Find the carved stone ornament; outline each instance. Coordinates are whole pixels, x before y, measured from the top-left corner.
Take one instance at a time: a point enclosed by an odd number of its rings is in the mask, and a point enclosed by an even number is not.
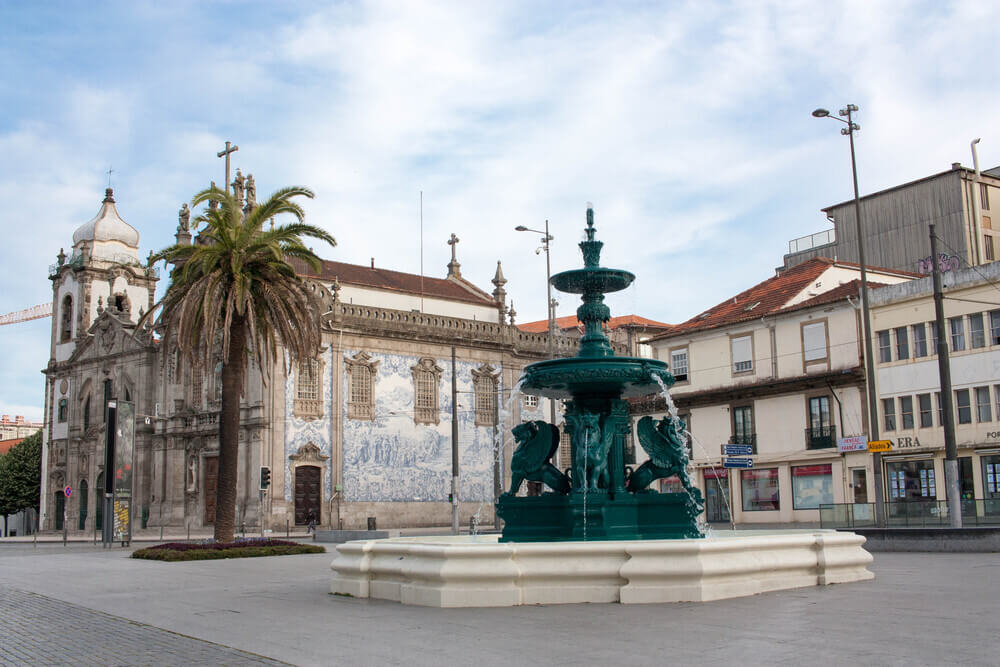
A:
[[[59,390],[61,395],[66,395],[69,386],[68,379],[64,378],[60,380],[59,386]]]
[[[116,333],[110,323],[102,329],[100,336],[101,343],[106,353],[110,353],[115,343]]]
[[[312,463],[317,464],[321,464],[329,459],[329,456],[323,455],[319,447],[310,441],[298,449],[297,453],[289,456],[289,459],[298,464],[307,464]]]

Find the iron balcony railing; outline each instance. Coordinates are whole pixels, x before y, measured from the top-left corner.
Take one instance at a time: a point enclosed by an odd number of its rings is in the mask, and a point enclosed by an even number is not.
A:
[[[818,449],[836,447],[836,427],[833,425],[823,425],[821,426],[809,427],[805,429],[806,449]]]
[[[729,440],[729,444],[735,444],[750,445],[752,448],[752,453],[757,454],[757,433],[743,433],[741,434],[733,434]]]
[[[925,501],[894,501],[886,503],[887,527],[930,527],[951,525],[947,502],[943,500],[927,500]],[[820,504],[820,519],[822,528],[845,528],[875,527],[875,512],[873,503]],[[988,499],[964,499],[960,501],[963,526],[1000,526],[1000,497]]]

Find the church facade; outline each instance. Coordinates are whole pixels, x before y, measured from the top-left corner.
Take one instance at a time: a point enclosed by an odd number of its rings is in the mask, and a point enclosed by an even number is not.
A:
[[[299,271],[323,305],[316,314],[323,328],[323,345],[316,358],[293,363],[281,360],[266,372],[250,363],[241,408],[237,528],[282,530],[315,519],[320,526],[364,528],[373,517],[379,528],[449,524],[451,515],[453,456],[458,462],[457,495],[461,521],[493,522],[493,500],[503,489],[512,443],[503,441],[512,424],[549,415],[546,400],[521,399],[513,392],[523,366],[547,356],[547,335],[518,330],[504,290],[505,281],[499,261],[490,294],[462,278],[452,234],[452,257],[445,279],[324,260],[320,272]],[[205,528],[214,522],[222,359],[204,368],[161,346],[155,326],[137,326],[142,314],[152,307],[159,277],[155,269],[140,261],[138,232],[120,217],[110,188],[96,217],[75,231],[71,255],[60,253],[50,272],[53,288],[52,343],[46,374],[41,528],[94,532],[102,523],[100,495],[103,488],[107,401],[126,401],[134,404],[133,527]],[[193,243],[186,206],[180,212],[177,242]],[[574,340],[557,338],[558,354],[575,354]],[[266,468],[271,483],[262,491],[261,478]],[[247,206],[255,205],[248,190]]]

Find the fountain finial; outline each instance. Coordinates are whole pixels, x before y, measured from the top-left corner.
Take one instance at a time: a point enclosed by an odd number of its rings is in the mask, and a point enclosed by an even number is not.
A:
[[[587,205],[586,216],[587,226],[586,233],[588,241],[593,241],[596,230],[594,227],[594,218],[593,205],[591,202],[587,202],[586,207]]]

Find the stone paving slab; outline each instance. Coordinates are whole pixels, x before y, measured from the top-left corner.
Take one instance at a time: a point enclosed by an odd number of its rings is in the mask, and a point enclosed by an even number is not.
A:
[[[221,666],[263,665],[276,666],[288,664],[217,644],[178,634],[37,594],[0,585],[0,666],[78,665]]]
[[[684,664],[699,665],[992,665],[1000,664],[997,603],[1000,598],[1000,557],[996,554],[875,554],[873,581],[778,592],[718,602],[638,605],[590,604],[454,610],[406,607],[397,603],[329,595],[331,553],[221,561],[165,563],[129,559],[130,550],[52,546],[11,545],[0,548],[0,584],[206,641],[301,665],[504,666],[523,663],[567,666]],[[0,643],[5,638],[0,618]]]

